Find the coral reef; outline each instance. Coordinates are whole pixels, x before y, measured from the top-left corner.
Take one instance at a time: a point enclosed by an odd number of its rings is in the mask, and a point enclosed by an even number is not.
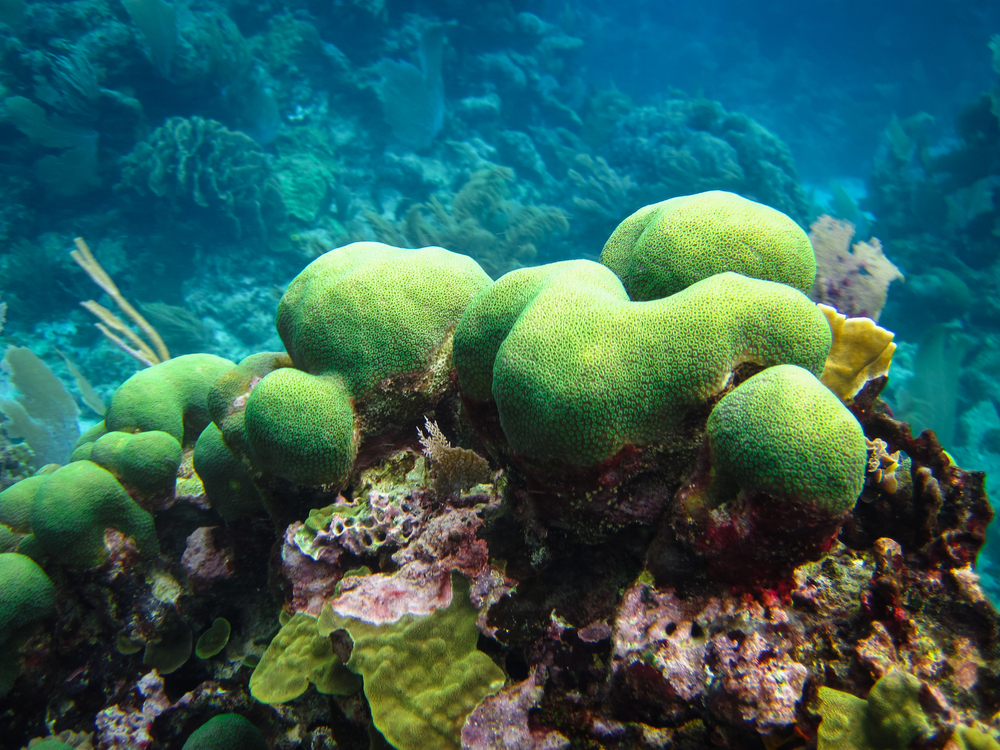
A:
[[[242,133],[230,131],[218,121],[193,118],[171,118],[123,159],[121,181],[117,187],[121,194],[164,201],[176,212],[188,211],[192,206],[208,210],[225,219],[236,237],[266,235],[265,216],[268,212],[284,213],[280,192],[271,181],[271,169],[265,156],[254,141]]]
[[[20,596],[13,607],[31,628],[5,639],[12,737],[23,743],[50,730],[95,731],[102,748],[310,746],[417,748],[779,746],[791,737],[825,747],[903,747],[919,735],[936,744],[985,742],[1000,703],[993,673],[1000,620],[981,589],[974,566],[992,516],[981,475],[960,470],[930,431],[916,437],[879,399],[892,349],[882,329],[820,309],[802,293],[813,285],[804,234],[765,208],[722,196],[762,220],[752,227],[773,268],[796,268],[783,282],[735,274],[743,259],[720,252],[707,270],[688,238],[712,237],[711,249],[739,247],[748,227],[706,210],[688,224],[658,223],[652,247],[681,269],[684,281],[645,300],[633,299],[612,267],[580,259],[513,271],[493,282],[473,259],[437,248],[404,250],[373,243],[354,243],[319,257],[293,281],[277,306],[276,326],[287,351],[252,354],[238,365],[211,355],[185,355],[142,370],[113,393],[106,420],[82,436],[69,464],[24,480],[0,494],[5,543],[52,595]],[[719,201],[712,193],[680,204]]]

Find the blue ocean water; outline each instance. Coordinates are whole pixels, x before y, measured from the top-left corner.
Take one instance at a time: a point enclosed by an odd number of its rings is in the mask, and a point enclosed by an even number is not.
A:
[[[920,431],[932,428],[955,465],[985,474],[988,493],[1000,493],[1000,6],[996,2],[875,3],[845,0],[680,3],[633,0],[458,2],[454,0],[0,0],[0,335],[6,348],[31,350],[58,379],[68,397],[32,362],[8,354],[0,380],[0,490],[51,463],[66,464],[78,436],[101,422],[115,389],[151,361],[125,333],[96,328],[115,317],[141,334],[117,300],[129,300],[159,334],[172,357],[203,352],[233,361],[290,347],[275,325],[275,312],[290,283],[319,255],[351,243],[376,241],[404,249],[436,245],[472,257],[494,281],[512,271],[565,260],[599,261],[604,243],[622,220],[646,205],[705,191],[729,191],[783,212],[806,232],[824,214],[855,228],[811,297],[873,319],[896,335],[896,350],[883,399],[892,415]],[[24,689],[21,678],[5,718],[19,747],[42,733],[44,699]],[[127,740],[98,725],[100,747],[178,747],[194,728],[183,724]],[[48,727],[81,729],[123,698],[104,686]],[[992,527],[975,569],[991,601],[1000,602],[1000,541]],[[844,284],[851,242],[881,247],[853,277],[884,279],[879,293]],[[170,685],[171,701],[208,680],[239,680],[237,660]],[[449,438],[490,455],[516,456],[473,441],[455,400]],[[534,567],[545,568],[544,526],[524,522]],[[185,590],[192,602],[187,628],[213,614],[196,592]],[[262,532],[262,560],[290,522],[270,509],[277,536]],[[72,258],[76,237],[83,237],[99,267]],[[362,747],[363,721],[342,717],[346,735]],[[124,682],[135,683],[137,664],[114,664]],[[163,554],[176,562],[185,548],[183,539]],[[267,637],[244,626],[247,643]],[[96,299],[105,313],[81,308]],[[673,714],[660,725],[684,724]]]

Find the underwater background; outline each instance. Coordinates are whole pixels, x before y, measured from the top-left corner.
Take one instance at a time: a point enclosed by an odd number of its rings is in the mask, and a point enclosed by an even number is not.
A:
[[[947,1],[917,4],[822,0],[810,2],[487,1],[299,0],[0,0],[0,304],[5,361],[0,378],[0,490],[48,464],[65,464],[82,433],[99,424],[115,390],[144,366],[95,326],[127,299],[160,335],[170,357],[203,352],[234,361],[287,348],[275,325],[275,309],[294,278],[323,253],[353,242],[376,241],[401,248],[437,246],[472,257],[493,280],[515,269],[574,259],[599,260],[605,242],[622,220],[645,205],[705,191],[729,191],[783,212],[810,235],[827,279],[809,294],[849,315],[866,315],[894,333],[897,346],[883,398],[894,418],[934,432],[949,457],[966,471],[985,471],[988,494],[1000,491],[1000,3]],[[992,525],[976,566],[986,595],[1000,603],[1000,533]],[[849,257],[852,242],[864,243],[865,263]],[[107,308],[102,314],[80,306],[90,299]],[[821,255],[824,230],[837,236]]]

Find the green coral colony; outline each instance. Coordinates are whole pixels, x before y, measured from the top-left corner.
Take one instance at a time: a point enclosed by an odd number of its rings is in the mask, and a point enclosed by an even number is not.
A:
[[[370,525],[325,522],[309,532],[311,561],[329,552],[331,534],[378,533],[384,514],[406,515],[403,505],[377,504],[393,493],[362,474],[416,441],[414,428],[430,414],[444,420],[474,445],[486,446],[507,477],[498,486],[519,518],[532,508],[534,534],[550,523],[553,533],[582,544],[632,528],[652,527],[661,508],[646,510],[630,480],[657,470],[666,485],[680,486],[666,533],[691,561],[752,562],[745,575],[787,580],[792,568],[822,556],[863,490],[868,462],[865,434],[853,413],[818,380],[832,345],[827,319],[805,295],[817,271],[809,241],[791,218],[730,193],[710,192],[650,205],[622,222],[605,246],[600,263],[578,260],[515,270],[493,282],[472,258],[435,247],[408,251],[366,241],[331,251],[313,261],[289,286],[277,308],[277,330],[287,352],[256,354],[237,364],[204,353],[177,357],[137,373],[115,392],[103,424],[80,439],[69,465],[26,479],[0,494],[0,516],[11,551],[0,555],[0,690],[9,691],[22,667],[17,652],[27,635],[58,607],[55,587],[68,585],[82,571],[124,557],[108,530],[127,538],[159,601],[177,601],[181,587],[162,571],[168,548],[157,532],[167,521],[176,478],[200,477],[207,500],[227,525],[267,512],[279,531],[345,493],[334,508],[348,508],[360,486],[373,487],[364,517]],[[286,606],[280,631],[260,642],[225,601],[186,624],[162,615],[159,634],[141,628],[119,635],[121,644],[198,637],[196,655],[205,665],[231,657],[256,666],[247,687],[260,706],[298,700],[311,689],[334,696],[366,696],[375,729],[397,750],[459,747],[478,707],[516,680],[503,660],[479,649],[483,591],[473,597],[457,557],[437,572],[452,577],[447,596],[420,612],[404,609],[376,618],[336,608],[358,581],[384,583],[393,571],[337,568],[339,582]],[[900,747],[929,730],[915,696],[914,677],[895,673],[878,681],[867,701],[822,687],[819,698],[820,748]],[[220,711],[187,737],[184,749],[265,747],[262,710],[245,717]],[[365,562],[386,562],[382,533]],[[754,535],[738,537],[738,518],[748,518]],[[791,526],[768,531],[768,518]],[[389,607],[373,593],[372,608]]]

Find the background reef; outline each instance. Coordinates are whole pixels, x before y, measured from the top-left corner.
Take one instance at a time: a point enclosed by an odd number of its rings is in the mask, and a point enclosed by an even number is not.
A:
[[[716,3],[710,9],[678,3],[410,2],[383,0],[220,2],[14,0],[0,3],[0,293],[7,350],[0,385],[0,489],[68,458],[81,433],[100,422],[115,390],[142,366],[99,332],[81,301],[130,299],[175,356],[199,353],[242,364],[232,397],[286,362],[245,360],[260,352],[293,352],[278,303],[305,266],[331,249],[366,240],[408,249],[436,245],[471,257],[493,281],[513,270],[570,260],[596,260],[618,223],[645,205],[704,191],[729,191],[783,212],[809,234],[820,269],[815,287],[800,290],[850,316],[869,315],[897,336],[888,383],[856,414],[867,435],[911,456],[919,503],[901,510],[866,502],[830,567],[795,582],[797,602],[816,599],[824,575],[876,593],[872,612],[896,608],[899,587],[930,587],[873,536],[894,517],[913,531],[901,554],[920,556],[919,576],[962,567],[942,564],[934,541],[973,523],[957,511],[949,521],[934,520],[938,495],[980,517],[974,475],[947,466],[986,472],[985,489],[1000,491],[1000,391],[1000,10],[992,4],[951,2],[907,12],[855,2],[825,3],[793,15],[784,2]],[[524,693],[496,711],[537,715],[545,662],[565,695],[587,692],[573,680],[665,647],[619,643],[608,653],[590,623],[610,622],[609,592],[621,587],[636,619],[673,609],[683,632],[713,600],[712,592],[693,592],[683,605],[660,595],[664,580],[636,583],[642,556],[623,541],[621,565],[588,595],[587,620],[543,624],[574,647],[511,667]],[[424,400],[379,404],[349,424],[341,404],[326,414],[342,431],[379,435],[394,418],[405,425],[412,455],[422,454],[414,430],[434,408],[448,439],[494,461],[488,469],[464,456],[478,483],[500,468],[529,485],[535,467],[503,463],[510,447],[486,439],[493,413],[473,413],[472,426],[439,405],[442,370],[418,388]],[[867,676],[832,679],[829,685],[862,694],[886,673],[884,652],[926,680],[970,668],[982,654],[959,648],[921,673],[928,648],[899,651],[904,624],[873,614],[889,635],[865,629]],[[278,467],[281,447],[246,440],[241,457],[279,483],[335,484],[373,458],[357,445],[338,464],[299,475]],[[135,637],[144,650],[152,627],[168,623],[184,647],[186,628],[209,626],[217,613],[198,610],[191,621],[150,605],[131,630],[103,623],[80,638]],[[689,717],[646,693],[659,689],[641,669],[623,668],[616,678],[640,705],[661,705],[660,725],[681,726]],[[294,513],[266,512],[246,537],[276,555],[270,525],[305,524],[315,498],[296,496]],[[1000,602],[1000,539],[991,526],[975,567],[987,597]],[[255,504],[259,478],[228,467],[218,481],[242,486],[227,510],[213,510],[228,524]],[[524,587],[543,592],[577,549],[528,541],[540,570],[552,554],[557,563]],[[119,549],[121,612],[130,587],[150,587],[126,570],[148,530],[136,519],[123,533],[139,545]],[[71,251],[81,235],[121,294],[98,290]],[[201,455],[214,468],[235,442],[232,424],[213,414],[218,430]],[[547,703],[544,726],[577,725],[592,707]],[[542,622],[505,614],[521,643],[541,642]],[[243,644],[272,635],[257,612],[242,625]],[[182,475],[199,435],[175,431]],[[431,514],[424,524],[481,523],[460,506],[445,520]],[[162,708],[195,685],[168,676]],[[241,586],[262,577],[235,548]],[[220,530],[199,538],[205,554],[232,541]],[[353,555],[369,562],[384,542],[354,542]],[[385,528],[392,553],[407,546],[411,534]],[[296,364],[314,377],[331,377],[332,364]],[[935,618],[920,613],[911,638],[918,643]],[[187,537],[160,551],[169,559],[193,548]],[[852,578],[858,559],[878,572],[866,583]],[[344,385],[351,399],[367,399],[366,383]],[[956,585],[976,608],[974,587],[959,575]],[[633,717],[619,705],[617,719],[649,721],[648,706]],[[538,531],[523,504],[514,524]],[[160,694],[152,679],[129,698]],[[819,639],[814,622],[790,638]],[[102,588],[93,576],[79,585],[95,597]],[[419,492],[452,494],[409,477]],[[770,645],[777,661],[790,658],[784,642]],[[276,602],[298,600],[273,581]],[[733,665],[756,646],[741,639]],[[114,456],[147,448],[105,445]],[[183,721],[166,745],[194,729]],[[43,732],[18,726],[23,742]],[[756,631],[788,635],[774,622]],[[723,661],[718,642],[704,651]],[[913,426],[906,438],[892,419]],[[352,714],[341,727],[364,725]]]

